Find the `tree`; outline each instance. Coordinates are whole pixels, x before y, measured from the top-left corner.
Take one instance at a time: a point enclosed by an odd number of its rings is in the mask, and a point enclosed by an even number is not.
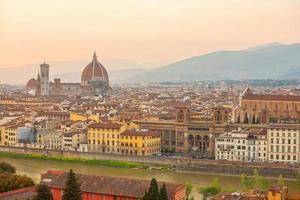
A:
[[[189,200],[191,198],[192,198],[191,196],[190,198],[193,187],[191,184],[187,184],[186,190],[187,200]]]
[[[252,179],[245,174],[243,173],[241,176],[241,184],[244,188],[245,190],[249,190],[254,188],[254,183]]]
[[[65,200],[81,200],[82,198],[82,191],[80,189],[80,182],[79,184],[78,179],[75,175],[75,174],[71,168],[70,171],[68,174],[67,180],[65,184],[66,184],[66,187],[64,191],[62,199]]]
[[[254,173],[254,178],[256,190],[257,189],[267,190],[270,187],[271,183],[269,179],[267,179],[264,177],[259,175],[258,171],[255,168],[253,175]]]
[[[0,173],[0,193],[10,191],[27,187],[32,186],[35,184],[31,178],[24,175],[18,175],[6,173],[2,173],[1,175]]]
[[[51,192],[47,185],[46,185],[42,183],[40,183],[37,187],[37,196],[33,199],[36,200],[53,200],[53,197]]]
[[[168,196],[165,184],[163,184],[163,186],[160,190],[160,200],[168,200]]]
[[[149,200],[156,200],[160,199],[160,195],[158,187],[158,183],[157,183],[156,179],[153,178],[151,181],[150,186],[148,193],[149,197]]]
[[[15,167],[11,165],[8,163],[4,162],[0,162],[0,173],[5,173],[14,174],[16,171]]]
[[[156,180],[156,179],[153,178],[151,181],[149,190],[147,191],[145,191],[144,198],[143,196],[142,200],[168,200],[168,196],[167,191],[165,184],[164,183],[162,189],[161,187],[159,192],[159,189],[158,184]]]
[[[255,115],[253,115],[252,118],[252,124],[255,124],[256,122]]]
[[[245,114],[244,123],[247,123],[248,125],[249,121],[248,117],[247,113]]]
[[[299,170],[296,176],[296,182],[297,186],[299,189],[300,191],[300,172]]]
[[[283,177],[280,173],[280,177],[279,175],[277,184],[282,187],[283,186],[285,186],[285,182]]]
[[[217,194],[221,192],[222,190],[221,186],[220,186],[218,178],[216,177],[212,182],[211,186],[205,187],[200,189],[199,192],[203,194],[204,196],[205,197],[212,196]]]

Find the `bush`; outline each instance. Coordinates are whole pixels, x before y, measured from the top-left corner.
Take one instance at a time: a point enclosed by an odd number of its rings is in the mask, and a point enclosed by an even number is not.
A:
[[[16,171],[15,167],[11,165],[8,163],[4,162],[0,162],[0,173],[5,173],[14,174]]]
[[[2,173],[1,175],[0,173],[0,193],[10,191],[27,187],[35,185],[32,179],[31,178],[24,175],[18,175],[6,173]]]
[[[203,194],[204,196],[205,197],[212,196],[217,194],[221,192],[222,191],[222,187],[220,186],[218,178],[216,177],[212,182],[211,186],[205,187],[200,189],[199,192]]]

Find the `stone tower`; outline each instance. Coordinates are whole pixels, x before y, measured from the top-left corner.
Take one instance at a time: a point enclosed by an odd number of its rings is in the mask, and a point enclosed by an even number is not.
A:
[[[38,72],[37,83],[36,91],[35,95],[37,96],[41,96],[41,82],[40,75]]]
[[[50,91],[49,90],[49,64],[44,63],[40,65],[40,69],[41,83],[41,95],[44,96],[48,96]]]

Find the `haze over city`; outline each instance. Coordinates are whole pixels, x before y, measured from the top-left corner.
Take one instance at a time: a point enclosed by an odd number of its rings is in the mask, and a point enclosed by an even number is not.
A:
[[[296,0],[275,0],[271,1],[249,0],[219,0],[215,1],[193,0],[182,1],[178,0],[113,0],[109,1],[97,0],[78,1],[64,0],[43,1],[29,0],[25,1],[13,0],[0,0],[0,68],[18,67],[42,62],[44,58],[49,61],[81,60],[89,58],[92,52],[96,50],[102,60],[127,60],[139,63],[138,67],[151,68],[157,67],[186,58],[218,50],[236,50],[263,44],[275,42],[286,43],[299,43],[300,27],[300,2]]]
[[[300,11],[300,0],[294,0],[47,0],[0,0],[0,200],[300,200]]]

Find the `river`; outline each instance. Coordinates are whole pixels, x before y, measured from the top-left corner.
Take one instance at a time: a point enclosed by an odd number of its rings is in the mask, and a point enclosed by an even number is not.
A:
[[[197,193],[198,188],[209,185],[215,177],[218,177],[220,184],[224,187],[228,189],[240,189],[240,177],[236,176],[217,175],[211,174],[190,173],[186,172],[180,172],[166,171],[154,170],[132,169],[127,169],[110,167],[95,165],[86,165],[78,163],[72,163],[56,161],[35,160],[23,159],[16,159],[12,158],[0,157],[0,161],[8,162],[17,168],[17,173],[21,174],[25,174],[33,178],[38,183],[40,179],[40,174],[44,173],[48,170],[62,170],[67,171],[71,168],[77,173],[88,174],[92,175],[105,176],[113,176],[129,178],[140,179],[147,179],[149,180],[154,177],[159,181],[179,183],[188,183],[192,184],[194,189],[192,193],[196,200],[202,198],[198,192]],[[286,181],[290,191],[297,191],[295,181]],[[272,181],[276,184],[276,179]]]

